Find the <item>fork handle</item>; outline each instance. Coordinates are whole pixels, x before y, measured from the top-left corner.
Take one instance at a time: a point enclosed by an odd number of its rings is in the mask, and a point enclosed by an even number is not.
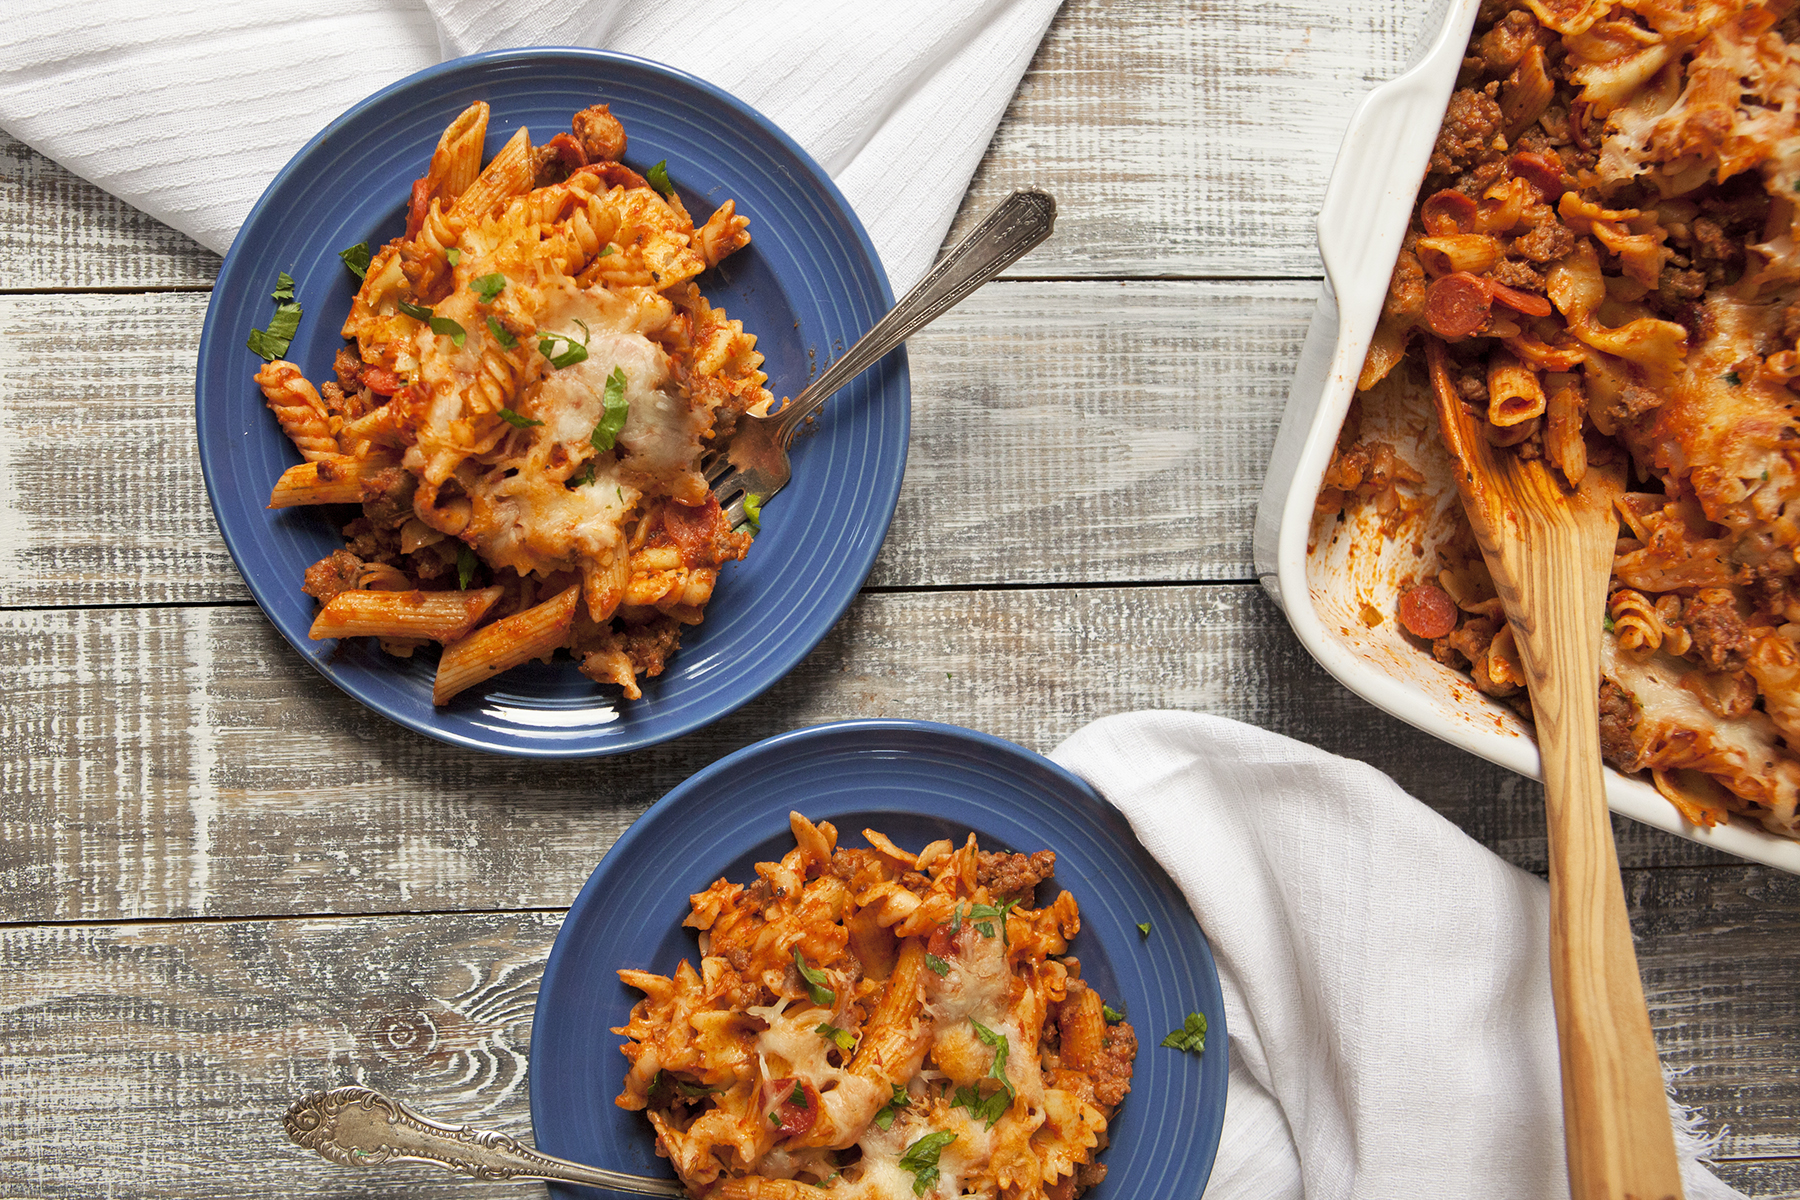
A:
[[[678,1181],[638,1176],[575,1163],[538,1152],[503,1133],[450,1125],[427,1118],[388,1096],[367,1087],[350,1086],[306,1095],[291,1108],[283,1122],[291,1141],[341,1165],[368,1167],[394,1162],[427,1162],[470,1177],[489,1180],[536,1179],[575,1183],[652,1196],[681,1197],[687,1194]]]
[[[994,277],[1048,237],[1054,226],[1055,202],[1052,196],[1033,187],[1016,190],[949,252],[907,294],[844,354],[776,414],[776,442],[784,446],[801,421],[816,412],[834,393],[914,333],[918,331]]]

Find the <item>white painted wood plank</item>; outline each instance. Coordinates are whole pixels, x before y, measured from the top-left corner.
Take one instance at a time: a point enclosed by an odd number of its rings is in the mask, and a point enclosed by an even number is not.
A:
[[[145,1197],[239,1200],[250,1196],[393,1197],[494,1200],[542,1195],[541,1185],[475,1182],[424,1166],[367,1171],[338,1167],[288,1142],[280,1117],[306,1091],[357,1082],[391,1092],[443,1119],[503,1130],[530,1142],[526,1060],[536,988],[561,916],[554,913],[450,917],[8,929],[0,933],[0,1070],[8,1080],[8,1102],[0,1112],[0,1193],[40,1200]]]
[[[0,130],[0,290],[69,289],[125,289],[159,287],[211,287],[221,259],[192,240],[64,169]]]
[[[1313,276],[1319,272],[1312,225],[1327,173],[1353,106],[1372,84],[1397,74],[1424,27],[1429,6],[1409,0],[1282,0],[1258,5],[1170,4],[1165,0],[1066,0],[1020,88],[976,177],[959,229],[1021,183],[1038,183],[1058,195],[1059,232],[1011,273],[1041,277],[1174,276]],[[218,268],[214,255],[0,134],[0,288],[204,287]]]
[[[906,482],[896,520],[869,583],[889,587],[1250,578],[1251,517],[1316,287],[1310,283],[1007,283],[992,284],[915,339],[910,349],[915,416]],[[214,526],[199,467],[193,427],[193,372],[205,297],[197,294],[0,296],[0,607],[239,600],[247,595]],[[245,352],[246,381],[256,361]],[[780,520],[779,497],[767,517]]]
[[[1088,721],[1115,712],[1169,707],[1229,715],[1374,764],[1514,863],[1543,870],[1542,813],[1537,787],[1381,715],[1323,675],[1255,586],[867,594],[797,671],[747,710],[677,742],[619,758],[569,763],[525,762],[450,748],[379,720],[312,673],[252,606],[0,612],[0,738],[9,748],[0,775],[0,921],[27,921],[565,906],[602,852],[658,796],[701,766],[764,736],[814,723],[854,717],[908,717],[962,723],[1044,752]],[[1629,866],[1735,862],[1676,838],[1620,820],[1621,857]]]
[[[336,1167],[285,1142],[278,1121],[303,1091],[355,1082],[387,1091],[442,1119],[530,1136],[525,1067],[537,986],[560,920],[557,914],[439,914],[330,919],[0,929],[0,1076],[9,1080],[9,1103],[0,1110],[5,1193],[54,1200],[116,1196],[237,1200],[245,1196],[501,1198],[533,1194],[517,1185],[482,1185],[421,1166],[368,1173]],[[1651,1011],[1663,1057],[1677,1071],[1675,1095],[1725,1135],[1721,1154],[1754,1161],[1722,1167],[1755,1197],[1796,1197],[1794,1108],[1800,1092],[1800,1060],[1790,986],[1800,958],[1792,944],[1768,945],[1774,928],[1796,921],[1800,891],[1761,895],[1760,879],[1719,887],[1708,870],[1660,872],[1668,889],[1705,896],[1709,909],[1673,909],[1665,941],[1681,945],[1646,968]]]
[[[1044,276],[1317,276],[1320,272],[1313,222],[1338,145],[1355,105],[1374,85],[1400,73],[1418,40],[1429,33],[1429,4],[1389,0],[1284,0],[1248,5],[1170,4],[1163,0],[1066,0],[990,145],[954,229],[964,230],[1017,185],[1039,183],[1059,198],[1058,230],[1013,271]]]

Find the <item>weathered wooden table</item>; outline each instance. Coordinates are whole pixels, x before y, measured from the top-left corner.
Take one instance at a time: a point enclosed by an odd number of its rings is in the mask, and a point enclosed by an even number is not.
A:
[[[0,1194],[7,1197],[514,1196],[521,1186],[463,1183],[422,1168],[370,1175],[334,1168],[285,1144],[276,1118],[302,1090],[364,1080],[456,1119],[527,1132],[525,1064],[537,980],[562,912],[607,846],[661,793],[697,769],[765,735],[833,718],[886,716],[948,719],[1046,750],[1093,717],[1166,706],[1231,715],[1375,764],[1511,862],[1544,870],[1538,787],[1406,728],[1349,695],[1312,663],[1251,577],[1250,518],[1320,275],[1310,221],[1354,100],[1401,69],[1424,20],[1413,0],[1284,0],[1266,5],[1068,0],[1010,108],[970,193],[958,231],[1018,183],[1039,182],[1062,204],[1056,237],[913,342],[914,436],[899,511],[875,571],[844,621],[796,672],[753,707],[684,740],[618,759],[543,765],[458,751],[398,729],[349,701],[298,659],[252,604],[219,539],[204,494],[192,432],[194,355],[217,258],[0,135],[0,1103]],[[1722,1137],[1719,1173],[1752,1196],[1800,1196],[1800,880],[1625,822],[1615,822],[1652,1017],[1678,1092]]]

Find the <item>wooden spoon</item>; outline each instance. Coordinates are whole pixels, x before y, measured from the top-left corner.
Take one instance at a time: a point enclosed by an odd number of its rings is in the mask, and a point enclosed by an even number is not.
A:
[[[1591,467],[1572,492],[1545,463],[1493,448],[1456,394],[1442,341],[1426,338],[1428,365],[1445,444],[1455,458],[1458,489],[1518,645],[1534,713],[1545,784],[1551,897],[1551,975],[1559,1038],[1568,1173],[1573,1200],[1677,1200],[1683,1195],[1664,1084],[1639,976],[1604,792],[1598,729],[1600,637],[1618,527],[1613,505],[1623,488],[1623,463]]]

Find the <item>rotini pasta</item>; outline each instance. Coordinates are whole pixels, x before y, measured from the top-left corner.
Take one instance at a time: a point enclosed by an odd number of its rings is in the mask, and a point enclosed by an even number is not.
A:
[[[514,664],[568,649],[589,676],[641,698],[640,679],[656,675],[712,597],[721,566],[746,554],[752,534],[731,528],[697,469],[702,449],[746,411],[770,403],[755,337],[704,300],[692,280],[749,241],[748,223],[727,200],[698,231],[674,189],[660,192],[623,162],[626,134],[603,104],[576,113],[570,131],[536,147],[523,127],[483,166],[488,106],[476,102],[451,122],[409,198],[406,234],[371,254],[345,325],[333,380],[316,389],[293,363],[271,360],[255,377],[273,413],[306,460],[276,483],[270,507],[359,502],[364,514],[344,528],[349,546],[308,570],[304,589],[323,605],[313,637],[373,635],[398,654],[433,640],[445,645],[433,694],[436,704]]]
[[[1079,963],[1066,955],[1081,918],[1069,892],[1037,909],[1033,893],[1054,867],[1054,854],[1000,854],[944,840],[908,853],[878,831],[865,829],[866,849],[841,847],[834,826],[792,813],[795,848],[778,861],[761,863],[749,886],[722,879],[692,898],[686,924],[700,931],[700,969],[684,960],[671,977],[625,968],[619,978],[644,994],[619,1032],[630,1064],[619,1106],[644,1111],[689,1194],[724,1200],[958,1197],[1070,1200],[1106,1174],[1096,1155],[1107,1146],[1107,1129],[1130,1086],[1136,1034],[1081,978]]]
[[[1450,366],[1432,385],[1453,390],[1496,444],[1547,462],[1573,487],[1593,463],[1629,458],[1639,487],[1622,498],[1601,696],[1603,752],[1619,770],[1645,772],[1691,821],[1708,826],[1738,812],[1785,836],[1800,837],[1800,561],[1800,337],[1800,13],[1770,0],[1593,0],[1580,4],[1504,0],[1484,4],[1399,257],[1360,389],[1424,387],[1403,365],[1421,343]],[[1433,586],[1454,602],[1454,630],[1409,628],[1444,663],[1467,670],[1481,689],[1527,712],[1491,584],[1467,530],[1440,547]],[[1364,501],[1370,491],[1329,487],[1392,449],[1345,438],[1320,497],[1324,510]]]

